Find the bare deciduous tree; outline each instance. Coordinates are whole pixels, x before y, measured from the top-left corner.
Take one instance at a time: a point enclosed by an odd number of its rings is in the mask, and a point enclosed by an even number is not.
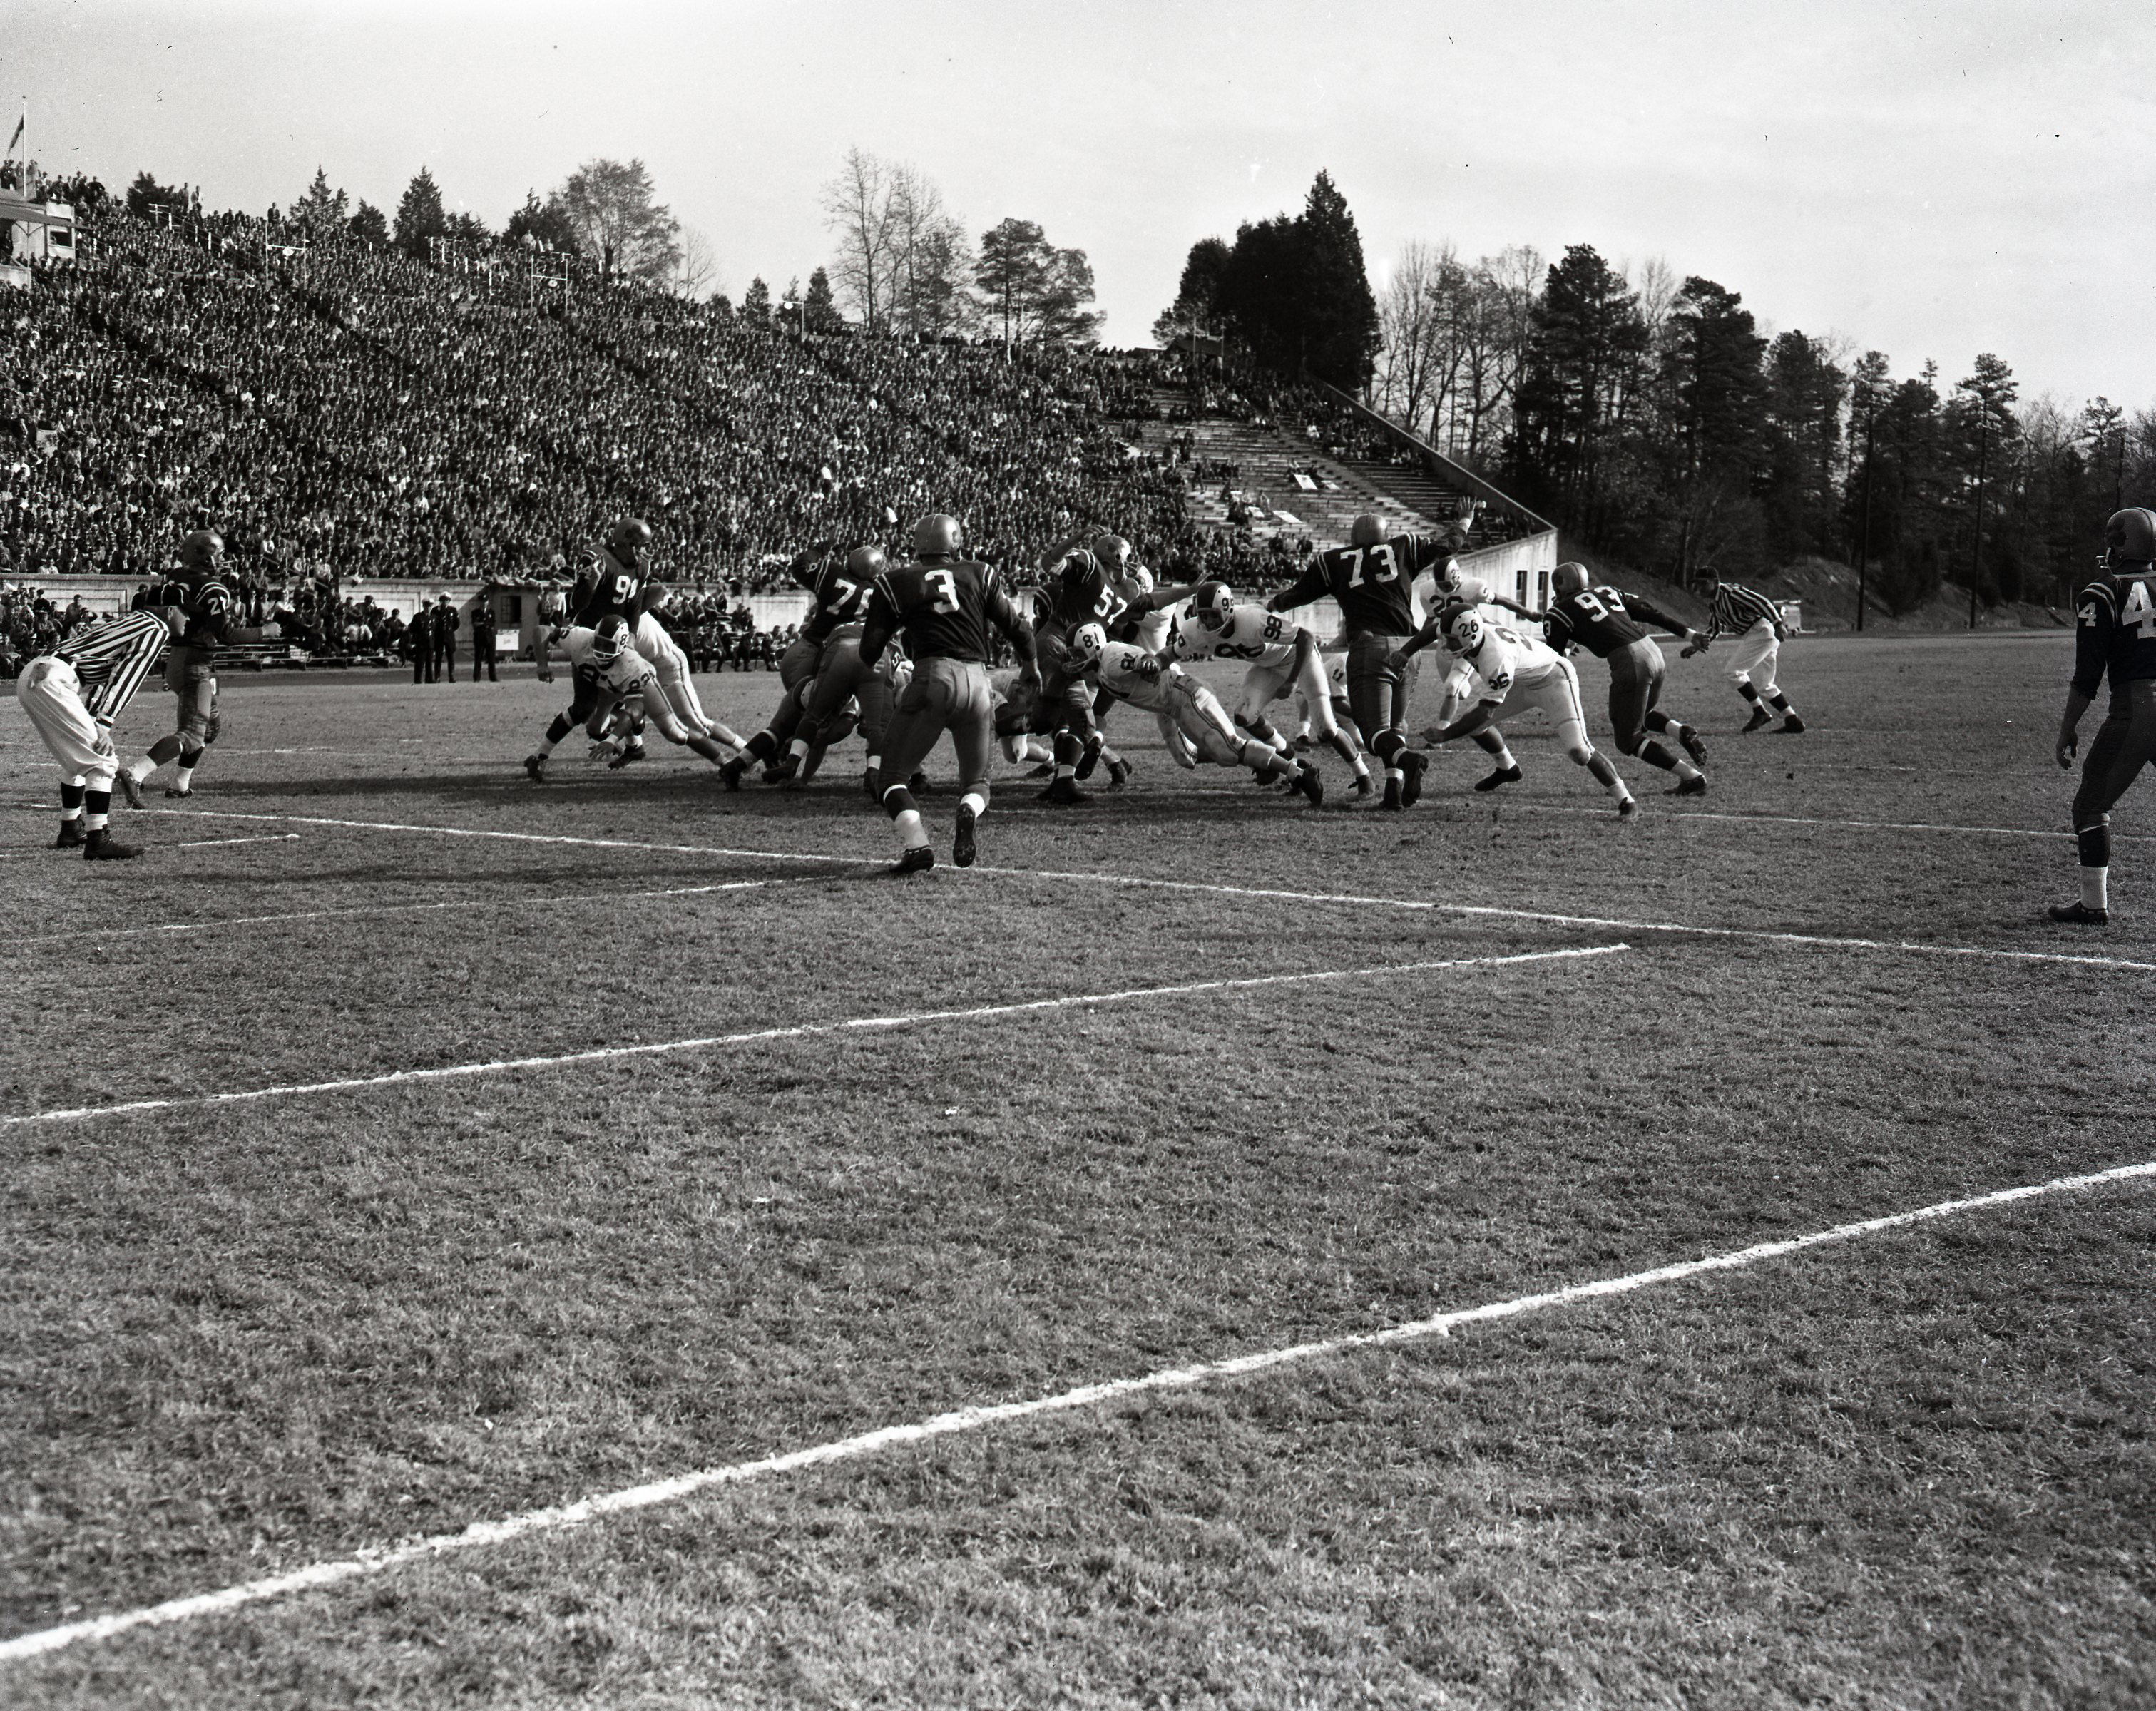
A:
[[[848,150],[838,176],[823,187],[822,204],[825,224],[839,236],[839,251],[832,270],[838,288],[871,333],[883,326],[888,316],[896,270],[895,249],[897,234],[896,168],[855,146]]]
[[[705,234],[696,228],[683,228],[671,284],[675,293],[691,301],[699,301],[722,287],[716,249]]]

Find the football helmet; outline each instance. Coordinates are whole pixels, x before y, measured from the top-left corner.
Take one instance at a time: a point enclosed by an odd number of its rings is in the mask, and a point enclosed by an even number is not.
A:
[[[595,629],[588,655],[593,664],[602,668],[611,666],[629,645],[630,632],[626,619],[617,614],[609,614],[602,619]]]
[[[1480,649],[1484,639],[1484,628],[1480,616],[1470,607],[1461,606],[1448,611],[1443,620],[1443,643],[1447,652],[1457,657],[1471,656]]]
[[[847,576],[858,581],[866,581],[889,570],[888,558],[880,549],[871,544],[854,548],[845,557],[844,568]]]
[[[1130,588],[1141,594],[1151,594],[1156,588],[1156,580],[1152,572],[1142,564],[1132,563],[1127,567],[1123,578]]]
[[[1191,598],[1192,609],[1203,628],[1217,632],[1224,627],[1235,602],[1232,590],[1224,582],[1207,579],[1194,590]]]
[[[2156,559],[2156,512],[2138,507],[2118,510],[2107,519],[2105,527],[2105,551],[2100,562],[2104,568],[2113,568],[2128,563],[2146,564]]]
[[[1098,623],[1087,623],[1078,627],[1070,636],[1068,648],[1071,665],[1075,671],[1082,671],[1097,665],[1103,655],[1107,641],[1105,629]]]
[[[963,547],[963,528],[958,520],[947,513],[931,513],[917,521],[912,530],[912,546],[916,555],[921,558],[955,556]]]
[[[609,532],[606,543],[608,551],[622,564],[633,567],[638,563],[641,554],[649,549],[654,540],[653,532],[648,523],[639,518],[626,517],[615,522]]]
[[[1552,588],[1558,596],[1567,596],[1585,591],[1589,584],[1589,574],[1584,566],[1576,562],[1567,561],[1557,566],[1552,574]]]
[[[1105,533],[1094,538],[1090,546],[1096,558],[1111,574],[1122,575],[1127,570],[1132,554],[1132,547],[1128,540],[1117,535]]]
[[[1379,517],[1373,514],[1363,514],[1356,516],[1351,524],[1350,542],[1354,547],[1368,547],[1380,544],[1384,539],[1383,526]]]
[[[213,530],[205,529],[194,532],[184,538],[179,547],[177,556],[178,564],[183,572],[208,575],[214,573],[218,568],[224,549],[223,538]]]

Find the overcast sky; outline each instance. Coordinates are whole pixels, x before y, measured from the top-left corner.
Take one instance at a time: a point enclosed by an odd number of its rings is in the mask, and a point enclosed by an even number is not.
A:
[[[850,144],[924,168],[973,233],[1017,214],[1093,258],[1110,343],[1144,344],[1193,240],[1298,205],[1317,169],[1330,171],[1358,218],[1374,285],[1406,239],[1451,240],[1464,255],[1588,243],[1619,264],[1655,257],[1737,290],[1769,328],[1835,333],[1888,353],[1898,375],[1934,357],[1951,383],[1985,350],[2012,363],[2025,390],[2156,407],[2156,4],[2117,3],[1608,3],[1338,4],[1306,0],[1031,5],[861,3],[490,5],[9,3],[0,36],[0,95],[28,101],[32,150],[49,171],[90,170],[118,189],[140,169],[201,185],[206,206],[289,204],[321,163],[336,182],[389,210],[423,162],[458,206],[499,225],[530,187],[543,192],[589,157],[642,157],[677,217],[711,237],[732,296],[759,273],[777,290],[829,257],[816,197]]]

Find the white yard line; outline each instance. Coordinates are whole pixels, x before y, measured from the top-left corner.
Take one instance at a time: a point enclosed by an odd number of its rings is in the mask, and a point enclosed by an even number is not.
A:
[[[187,1095],[0,1117],[0,1128],[362,1090],[394,1085],[555,1068],[635,1057],[664,1056],[837,1034],[898,1030],[932,1024],[1122,1004],[1167,997],[1475,968],[1495,968],[1604,957],[1630,948],[1620,943],[1495,956],[1457,958],[1202,981],[956,1009],[860,1018],[658,1042],[596,1048],[570,1053],[474,1062],[302,1084],[290,1084],[202,1095]]]
[[[161,847],[174,849],[187,849],[269,842],[299,841],[302,835],[296,833],[285,833],[232,838],[202,840],[182,842]]]
[[[586,1526],[606,1517],[679,1502],[704,1492],[864,1457],[1026,1419],[1074,1412],[1149,1393],[1188,1390],[1354,1353],[1448,1337],[1456,1328],[1510,1319],[1620,1296],[1705,1275],[1742,1270],[1826,1245],[1848,1242],[1923,1223],[2044,1197],[2156,1176],[2156,1160],[1939,1202],[1738,1250],[1435,1315],[1373,1333],[1353,1333],[1086,1385],[1019,1401],[978,1405],[754,1460],[716,1467],[469,1525],[462,1532],[424,1537],[186,1597],[18,1636],[0,1642],[0,1663],[18,1661],[145,1626],[173,1624],[393,1570],[407,1565]]]
[[[1031,869],[983,864],[968,871],[975,874],[1221,895],[1355,907],[1370,907],[1635,932],[1735,939],[1796,947],[2089,967],[2138,972],[2156,972],[2156,962],[2103,955],[1814,934],[1626,918],[1574,916],[1553,912],[1348,892],[1324,892],[1164,879],[1126,874]],[[362,821],[308,816],[191,809],[159,811],[171,814],[415,834],[824,864],[841,867],[879,866],[880,861],[865,857],[516,832],[407,823]]]
[[[730,881],[695,886],[624,891],[588,891],[523,897],[459,897],[446,901],[382,904],[118,927],[80,927],[61,932],[0,938],[0,947],[62,940],[98,941],[121,938],[182,934],[255,926],[336,918],[374,917],[391,913],[439,912],[477,907],[487,910],[594,905],[626,901],[676,897],[751,890],[813,882],[822,876],[812,877]]]

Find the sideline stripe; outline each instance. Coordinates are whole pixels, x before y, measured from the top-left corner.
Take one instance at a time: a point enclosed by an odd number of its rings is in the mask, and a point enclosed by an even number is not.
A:
[[[194,840],[162,846],[171,849],[183,849],[219,846],[276,841],[300,841],[301,834],[288,833],[230,838]]]
[[[875,1455],[886,1451],[1034,1417],[1076,1411],[1147,1393],[1189,1389],[1359,1351],[1448,1337],[1455,1328],[1511,1319],[1723,1272],[1738,1271],[1811,1249],[2013,1203],[2156,1176],[2155,1160],[1932,1204],[1738,1250],[1448,1313],[1369,1333],[1353,1333],[1085,1385],[1020,1401],[980,1405],[762,1458],[726,1465],[470,1525],[459,1533],[433,1535],[195,1595],[33,1632],[0,1642],[0,1662],[20,1660],[146,1626],[176,1623],[393,1570],[408,1564],[588,1524],[604,1517],[671,1503],[708,1490]]]
[[[552,1068],[625,1058],[660,1056],[847,1032],[890,1031],[937,1023],[1126,1003],[1171,996],[1472,968],[1491,968],[1596,958],[1625,951],[1630,947],[1620,943],[1495,956],[1459,958],[1204,981],[971,1007],[773,1028],[728,1035],[592,1049],[565,1054],[461,1064],[310,1083],[136,1101],[101,1107],[77,1107],[0,1117],[2,1128],[366,1089],[383,1086]]]
[[[304,911],[129,927],[81,927],[62,932],[0,938],[0,947],[62,940],[102,940],[127,937],[189,933],[239,927],[358,917],[372,917],[390,913],[434,912],[480,906],[490,910],[564,906],[701,895],[815,882],[822,875],[800,878],[742,881],[643,891],[590,892],[506,899],[460,897],[444,902],[388,903],[368,907]],[[159,847],[192,847],[183,845]]]
[[[1087,871],[1043,870],[982,864],[968,871],[974,873],[1342,906],[1377,907],[1633,932],[1736,939],[1815,948],[1857,950],[2087,967],[2156,973],[2156,962],[2102,955],[1834,936],[1611,917],[1581,917],[1545,912],[1354,893],[1328,893]],[[714,846],[676,845],[409,824],[333,820],[298,815],[231,813],[214,810],[157,810],[166,813],[367,830],[737,857],[858,867],[881,867],[882,859]]]
[[[1933,823],[1909,823],[1809,817],[1768,813],[1741,813],[1670,808],[1656,818],[1656,823],[1701,820],[1744,824],[1780,825],[1899,832],[2005,836],[2045,840],[2073,840],[2072,830]],[[1538,804],[1514,801],[1504,804],[1506,812],[1608,818],[1607,811],[1555,804]],[[2114,842],[2143,843],[2156,841],[2148,835],[2114,833]]]

